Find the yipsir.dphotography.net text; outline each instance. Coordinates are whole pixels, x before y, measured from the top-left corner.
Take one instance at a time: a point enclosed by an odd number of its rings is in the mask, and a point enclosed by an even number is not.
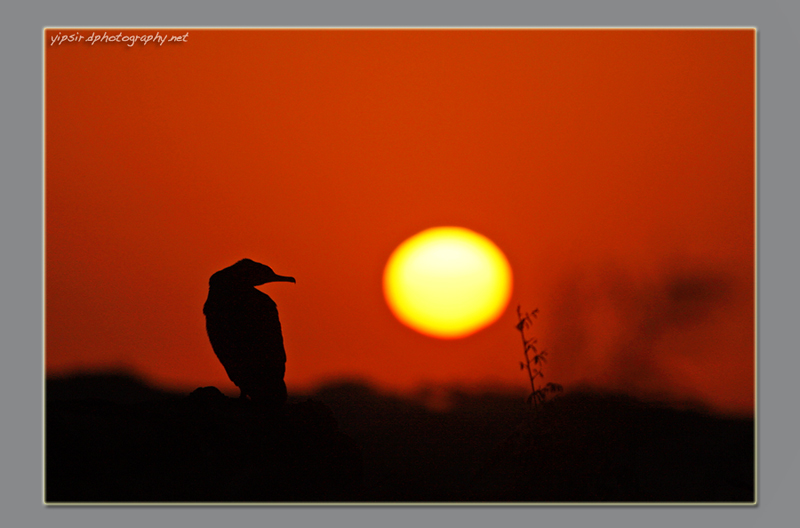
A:
[[[104,30],[102,34],[93,31],[90,35],[86,36],[79,31],[72,33],[66,34],[60,33],[50,36],[50,46],[69,44],[82,43],[92,45],[99,43],[112,43],[123,44],[129,47],[132,47],[137,44],[145,45],[150,44],[160,46],[166,43],[184,43],[188,41],[189,33],[177,34],[161,33],[159,30],[154,33],[137,33],[125,34],[121,31],[115,34],[110,34]]]

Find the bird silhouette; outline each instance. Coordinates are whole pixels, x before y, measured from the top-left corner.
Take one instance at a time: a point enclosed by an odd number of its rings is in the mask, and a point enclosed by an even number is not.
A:
[[[267,295],[254,287],[271,282],[296,282],[293,277],[277,275],[270,267],[244,258],[233,265],[213,274],[209,281],[209,293],[203,309],[206,320],[206,328],[212,348],[225,369],[230,379],[241,391],[240,398],[250,397],[252,401],[272,405],[281,405],[288,399],[284,380],[286,356],[276,303]]]

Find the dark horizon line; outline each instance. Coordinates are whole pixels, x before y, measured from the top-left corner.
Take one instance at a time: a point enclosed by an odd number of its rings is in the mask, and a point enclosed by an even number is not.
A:
[[[432,411],[448,411],[454,402],[447,400],[461,397],[474,398],[493,396],[512,399],[518,398],[522,405],[528,392],[523,388],[499,384],[476,385],[451,383],[433,384],[422,384],[410,391],[402,392],[387,390],[362,378],[343,377],[328,379],[317,384],[308,390],[292,390],[290,385],[289,401],[294,402],[332,391],[359,390],[370,396],[422,406]],[[84,397],[97,398],[104,391],[103,397],[119,400],[149,400],[163,398],[184,398],[197,388],[211,385],[188,385],[184,388],[172,388],[158,384],[125,368],[75,370],[54,375],[45,375],[45,399],[47,400],[47,388],[54,390],[56,399],[62,399],[65,388],[57,388],[52,385],[71,383],[98,384],[93,387],[83,386]],[[731,418],[753,419],[756,414],[756,406],[751,410],[722,410],[702,401],[669,397],[665,394],[661,397],[648,397],[588,384],[576,384],[564,387],[564,395],[577,394],[626,398],[649,405],[672,408]],[[237,389],[227,390],[216,387],[226,396],[233,399],[239,396]],[[111,384],[114,379],[117,387],[98,385]],[[437,397],[444,402],[437,406]],[[61,392],[61,398],[56,394]]]

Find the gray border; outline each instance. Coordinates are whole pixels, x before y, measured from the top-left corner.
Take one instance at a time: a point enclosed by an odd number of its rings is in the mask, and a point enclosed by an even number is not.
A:
[[[563,0],[546,4],[497,0],[481,2],[446,0],[392,2],[342,1],[275,2],[258,6],[232,0],[219,4],[141,0],[113,6],[87,1],[66,3],[49,0],[4,5],[0,35],[2,123],[0,197],[0,230],[2,242],[2,311],[0,321],[4,347],[0,404],[5,418],[14,420],[3,428],[1,501],[4,521],[13,526],[136,526],[147,522],[209,526],[243,522],[299,526],[326,524],[330,526],[400,526],[414,523],[480,526],[500,522],[573,526],[672,526],[679,522],[691,525],[772,526],[789,525],[800,486],[800,438],[794,405],[798,395],[795,383],[800,357],[788,343],[792,326],[798,318],[798,283],[790,274],[800,267],[794,226],[799,225],[795,201],[800,189],[792,154],[798,144],[798,108],[794,95],[800,92],[796,56],[799,41],[793,26],[800,17],[800,6],[791,1],[674,0],[670,2],[610,0]],[[43,26],[137,26],[720,26],[757,27],[759,31],[759,378],[760,472],[759,504],[756,508],[726,507],[604,507],[495,508],[447,507],[423,508],[366,507],[352,508],[315,507],[295,508],[47,508],[41,505],[41,353],[42,305],[41,58]]]

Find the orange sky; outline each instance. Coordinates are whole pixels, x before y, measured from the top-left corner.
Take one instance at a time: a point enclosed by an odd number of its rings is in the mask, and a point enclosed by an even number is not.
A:
[[[410,390],[426,383],[499,383],[526,387],[515,308],[541,310],[533,334],[550,353],[545,380],[569,386],[582,381],[644,393],[700,398],[724,410],[752,410],[754,379],[755,30],[160,30],[160,34],[187,35],[186,42],[155,44],[65,42],[50,46],[51,36],[74,34],[75,30],[45,31],[45,131],[46,371],[50,374],[110,367],[131,369],[158,384],[192,388],[206,384],[235,390],[208,344],[202,312],[209,275],[245,256],[298,281],[262,286],[279,306],[288,358],[286,379],[291,392],[341,377],[367,380],[387,390]],[[418,334],[395,321],[382,297],[381,275],[391,251],[410,235],[439,224],[463,226],[489,237],[506,253],[515,274],[510,307],[495,325],[463,340],[442,341]],[[155,35],[156,29],[106,31],[111,35]],[[83,29],[83,38],[104,31]]]

